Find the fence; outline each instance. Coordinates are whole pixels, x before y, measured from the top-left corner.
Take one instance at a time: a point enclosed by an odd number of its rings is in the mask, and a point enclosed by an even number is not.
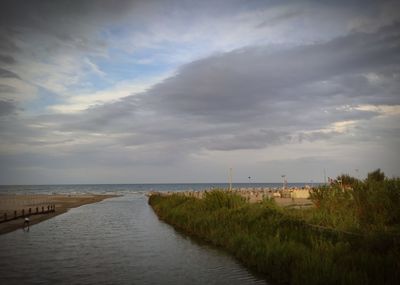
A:
[[[15,210],[10,214],[9,216],[7,212],[3,213],[3,214],[0,220],[0,223],[2,223],[14,220],[21,218],[24,218],[33,215],[49,214],[50,213],[55,212],[55,205],[53,204],[51,205],[46,206],[48,207],[43,206],[34,208],[28,208],[28,210],[23,209],[19,211]]]

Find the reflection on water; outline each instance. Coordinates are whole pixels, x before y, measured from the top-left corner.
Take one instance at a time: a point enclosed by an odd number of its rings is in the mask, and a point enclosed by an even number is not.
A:
[[[73,209],[67,213],[31,227],[30,232],[25,232],[21,230],[0,236],[0,284],[41,284],[45,283],[60,284],[258,284],[264,284],[265,280],[253,275],[230,256],[209,246],[199,244],[173,230],[170,226],[160,222],[147,204],[146,197],[136,194],[106,200],[100,203],[88,205]]]

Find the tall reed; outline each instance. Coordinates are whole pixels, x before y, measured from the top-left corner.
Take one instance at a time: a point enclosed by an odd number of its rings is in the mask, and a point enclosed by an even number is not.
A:
[[[198,199],[177,194],[169,196],[153,195],[149,198],[149,203],[160,218],[178,229],[207,241],[230,252],[246,265],[254,268],[268,276],[273,282],[287,284],[400,284],[400,246],[399,239],[387,234],[352,234],[337,230],[328,230],[310,225],[308,221],[297,216],[288,210],[276,206],[273,201],[266,199],[262,203],[252,204],[247,203],[243,198],[233,192],[216,190],[206,193],[204,199]]]

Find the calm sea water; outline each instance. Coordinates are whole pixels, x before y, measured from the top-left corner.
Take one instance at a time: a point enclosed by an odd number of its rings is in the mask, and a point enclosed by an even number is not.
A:
[[[31,227],[29,233],[20,230],[0,236],[0,284],[231,284],[266,284],[265,279],[244,267],[231,256],[220,250],[194,240],[181,233],[176,232],[172,227],[160,221],[148,205],[144,192],[151,190],[186,190],[187,185],[110,185],[56,186],[24,186],[2,187],[1,191],[24,193],[123,193],[123,196],[105,200],[101,202],[72,209],[66,213]],[[190,189],[201,189],[205,185],[191,186]]]
[[[196,183],[192,184],[114,184],[106,185],[108,184],[78,185],[14,185],[10,186],[4,185],[0,185],[0,194],[86,194],[84,193],[93,194],[118,194],[120,195],[136,193],[145,193],[149,191],[168,191],[205,190],[215,188],[227,188],[230,186],[225,183]],[[239,188],[254,188],[252,187],[277,188],[282,187],[282,183],[235,183],[232,187]],[[288,183],[288,187],[301,187],[306,185],[308,183]]]

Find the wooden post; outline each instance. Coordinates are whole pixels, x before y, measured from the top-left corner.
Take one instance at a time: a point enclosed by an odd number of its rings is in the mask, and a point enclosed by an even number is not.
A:
[[[29,208],[29,216],[31,213],[31,208]]]
[[[25,212],[23,208],[22,210],[22,216],[24,217],[25,216]]]
[[[44,207],[42,205],[42,213],[44,213]]]
[[[38,214],[39,210],[37,206],[36,209],[36,214]]]
[[[47,212],[49,212],[50,208],[49,204],[47,207]]]
[[[16,220],[17,216],[17,211],[15,209],[14,213],[14,217]]]

